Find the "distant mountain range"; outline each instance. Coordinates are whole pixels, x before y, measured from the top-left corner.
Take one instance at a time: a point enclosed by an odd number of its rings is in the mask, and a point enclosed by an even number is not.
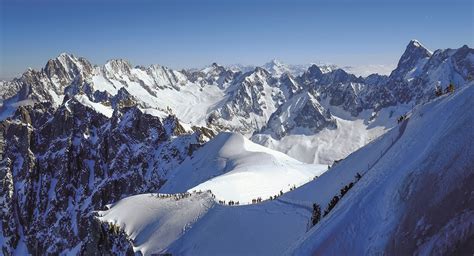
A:
[[[200,70],[174,70],[160,65],[134,66],[122,59],[111,60],[102,66],[95,66],[85,59],[65,53],[47,62],[41,70],[28,69],[22,76],[0,84],[0,134],[1,156],[0,167],[1,245],[3,254],[23,253],[40,254],[98,254],[131,251],[130,243],[123,235],[123,230],[107,230],[95,215],[95,210],[106,210],[107,206],[127,196],[143,193],[157,192],[183,163],[201,166],[206,157],[191,161],[200,148],[221,131],[241,134],[231,137],[245,142],[243,136],[254,142],[287,154],[297,160],[311,164],[331,165],[397,126],[397,118],[411,110],[415,105],[424,104],[434,99],[436,86],[447,87],[451,82],[458,89],[466,87],[474,79],[474,49],[464,46],[460,48],[429,51],[419,41],[411,40],[396,67],[389,76],[374,74],[364,77],[356,76],[334,66],[298,66],[286,65],[274,60],[261,67],[225,67],[215,63]],[[266,166],[278,166],[279,174],[284,172],[280,161],[272,161],[271,157],[280,153],[272,151],[264,154],[268,162]],[[249,147],[261,152],[261,147],[253,146],[248,142],[239,146],[244,153]],[[219,166],[223,172],[234,170],[236,165]],[[293,165],[304,165],[291,158]],[[242,155],[234,161],[245,161]],[[222,156],[222,152],[214,152],[216,156]]]
[[[115,107],[113,102],[120,91],[120,97],[129,97],[142,109],[149,109],[162,116],[172,113],[183,123],[190,125],[205,126],[216,131],[230,131],[240,133],[259,143],[284,152],[305,162],[329,163],[334,159],[343,157],[382,133],[371,128],[378,126],[388,128],[392,126],[392,122],[377,121],[377,116],[384,116],[388,110],[393,114],[400,110],[388,108],[398,106],[409,107],[434,97],[434,88],[438,85],[445,87],[451,82],[460,88],[474,77],[472,65],[473,50],[467,46],[456,49],[430,51],[417,41],[412,39],[407,46],[397,66],[389,76],[374,74],[364,77],[358,77],[334,66],[308,66],[286,65],[274,59],[261,67],[225,67],[215,63],[200,70],[174,70],[158,65],[133,67],[127,60],[109,60],[104,66],[95,66],[85,59],[68,54],[63,54],[49,61],[41,71],[29,69],[21,77],[3,83],[0,93],[3,103],[0,113],[2,119],[12,114],[18,106],[46,101],[57,107],[73,96],[83,94],[89,100],[113,111]],[[363,120],[359,130],[365,134],[366,139],[348,138],[352,145],[341,152],[315,152],[314,148],[305,148],[306,153],[294,151],[292,135],[316,135],[325,128],[340,131],[337,127],[345,126],[347,118]],[[340,137],[338,131],[326,135],[334,138]]]

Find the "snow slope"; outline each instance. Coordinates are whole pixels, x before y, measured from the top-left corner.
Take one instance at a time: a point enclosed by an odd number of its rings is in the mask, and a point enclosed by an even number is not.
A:
[[[155,73],[147,74],[139,69],[134,68],[129,76],[106,78],[103,72],[96,71],[92,79],[94,88],[98,90],[105,90],[114,96],[120,88],[125,87],[132,95],[151,107],[165,109],[169,107],[178,118],[183,122],[201,126],[205,124],[206,113],[210,112],[210,108],[224,98],[224,93],[218,86],[209,86],[204,89],[199,85],[185,81],[179,81],[179,83],[187,83],[184,85],[174,85],[174,83],[162,81],[164,75],[159,76]],[[181,76],[184,74],[175,72]],[[130,80],[130,76],[136,80]]]
[[[285,153],[298,160],[307,163],[317,163],[321,164],[332,165],[334,160],[342,159],[346,157],[350,154],[386,132],[392,128],[397,124],[396,118],[410,110],[412,106],[401,104],[397,106],[388,107],[380,111],[375,118],[372,118],[372,112],[367,110],[362,112],[359,116],[354,117],[345,111],[336,106],[332,106],[326,101],[322,101],[324,107],[330,111],[332,115],[336,120],[337,129],[325,128],[317,133],[311,133],[289,134],[278,140],[273,138],[267,134],[256,134],[250,140],[267,147]]]
[[[310,213],[308,209],[276,201],[267,201],[260,204],[246,205],[237,207],[225,206],[214,203],[209,193],[203,193],[199,195],[194,194],[190,197],[176,201],[172,198],[161,199],[152,194],[145,194],[126,198],[113,205],[110,210],[99,212],[99,219],[105,222],[114,223],[124,229],[133,242],[135,251],[139,251],[146,256],[155,253],[170,252],[174,255],[278,255],[287,248],[306,230]]]
[[[158,194],[145,194],[128,197],[115,204],[113,208],[107,211],[105,217],[100,217],[99,219],[121,226],[134,242],[134,250],[146,253],[155,251],[160,248],[165,248],[169,246],[180,237],[182,233],[186,228],[191,226],[194,220],[198,219],[216,204],[208,192],[199,195],[195,194],[191,197],[179,200],[170,197],[165,199],[157,200]]]
[[[429,103],[416,108],[407,121],[405,131],[402,127],[393,130],[378,140],[353,154],[336,168],[308,186],[303,187],[289,197],[293,199],[310,199],[309,195],[322,191],[320,183],[329,184],[334,182],[347,183],[349,177],[357,171],[366,172],[362,179],[340,202],[331,213],[289,250],[289,254],[298,255],[316,254],[329,255],[355,254],[360,255],[388,253],[395,255],[418,254],[426,255],[439,254],[452,254],[457,247],[459,253],[472,245],[474,217],[472,190],[474,179],[474,117],[473,106],[474,87],[472,83],[457,93],[440,97]],[[315,198],[322,206],[327,203],[331,193],[338,191],[322,190],[330,193],[323,198]],[[372,167],[367,171],[367,166]]]
[[[93,102],[89,100],[89,98],[85,95],[82,94],[74,96],[77,101],[86,106],[90,108],[95,110],[96,112],[100,113],[109,118],[111,118],[114,110],[109,106],[106,106],[100,103]]]
[[[258,197],[265,199],[278,194],[281,190],[285,192],[294,186],[299,186],[309,181],[326,170],[328,166],[322,165],[311,165],[302,163],[282,153],[267,148],[252,142],[241,135],[234,133],[221,133],[212,140],[206,144],[189,158],[176,170],[172,174],[160,191],[164,193],[176,193],[188,191],[204,191],[211,190],[219,200],[231,200],[243,203],[249,203]]]
[[[162,207],[169,199],[153,198],[149,195],[141,195],[121,200],[106,211],[98,212],[102,221],[115,222],[125,229],[136,247],[146,255],[158,252],[168,252],[181,255],[279,255],[285,253],[296,255],[354,255],[392,254],[403,255],[417,253],[425,254],[442,253],[448,254],[456,252],[454,246],[458,244],[458,252],[466,251],[473,236],[474,214],[472,192],[474,177],[474,115],[473,108],[474,86],[470,85],[453,94],[443,96],[416,108],[408,114],[409,119],[354,153],[315,180],[274,200],[252,205],[232,207],[213,204],[209,206],[209,197],[195,194],[183,201],[184,207],[178,201],[170,203],[172,211],[169,215],[178,217],[161,217]],[[315,226],[308,231],[312,204],[317,203],[324,209],[333,196],[337,195],[342,187],[352,181],[357,171],[364,175],[339,202],[334,209]],[[156,237],[178,229],[183,230],[165,243],[154,243]],[[196,209],[205,209],[183,222],[181,209]]]

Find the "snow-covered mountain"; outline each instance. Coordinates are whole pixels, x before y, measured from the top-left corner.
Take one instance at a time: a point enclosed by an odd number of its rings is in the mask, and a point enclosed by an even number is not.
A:
[[[455,50],[439,50],[432,53],[414,39],[409,44],[397,67],[389,77],[374,74],[365,78],[355,76],[335,67],[318,66],[313,65],[306,69],[300,66],[287,65],[275,60],[246,72],[231,70],[215,63],[203,69],[190,71],[178,71],[157,65],[132,67],[130,63],[124,60],[110,60],[103,66],[94,66],[85,59],[66,54],[62,54],[56,58],[49,61],[41,71],[28,70],[22,77],[9,82],[3,82],[3,105],[1,110],[3,118],[12,114],[16,106],[33,102],[50,101],[56,107],[61,104],[65,95],[73,95],[83,91],[93,102],[107,101],[122,88],[126,88],[142,107],[151,108],[166,112],[171,109],[182,122],[192,125],[209,126],[218,130],[235,131],[249,136],[262,130],[270,120],[270,116],[293,97],[306,97],[304,91],[312,93],[314,98],[328,99],[331,106],[341,107],[356,117],[364,110],[372,110],[376,112],[383,108],[403,103],[418,103],[433,97],[432,89],[438,84],[445,86],[451,82],[461,87],[472,75],[472,50],[466,46]]]
[[[423,126],[435,120],[431,117],[421,118],[429,108],[444,115],[439,106],[453,107],[460,113],[458,103],[473,95],[470,84],[474,75],[474,50],[466,46],[456,49],[429,51],[416,40],[409,43],[396,68],[389,76],[375,74],[365,77],[358,77],[336,67],[312,65],[304,70],[275,61],[264,67],[254,67],[247,70],[224,67],[215,63],[202,69],[177,71],[160,65],[134,66],[122,59],[109,60],[102,66],[95,66],[85,59],[65,53],[51,60],[39,71],[29,69],[19,78],[1,82],[0,135],[0,203],[2,207],[0,218],[0,242],[3,254],[95,254],[169,251],[179,254],[223,254],[225,249],[247,244],[262,245],[236,248],[234,252],[242,254],[280,254],[292,245],[296,253],[316,248],[315,243],[296,240],[314,241],[311,235],[305,236],[311,214],[311,201],[323,206],[366,165],[374,172],[375,158],[381,154],[391,161],[391,156],[380,148],[392,140],[399,142],[397,118],[410,111],[422,116],[416,126],[405,128],[421,135]],[[459,93],[435,99],[434,87],[444,87],[453,82]],[[224,207],[218,201],[247,203],[259,196],[264,202],[238,207]],[[208,227],[223,235],[218,238],[223,246],[211,247],[212,235],[201,230]],[[365,148],[353,154],[310,184],[298,187],[318,176],[337,160],[343,159],[361,147]],[[451,118],[468,126],[467,112]],[[313,191],[292,200],[291,195],[315,187]],[[177,195],[146,194],[120,200],[139,193],[159,193],[182,193]],[[424,170],[422,165],[413,164],[413,170]],[[106,205],[118,202],[111,209],[106,211]],[[451,131],[444,123],[437,128]],[[265,201],[271,195],[281,195],[270,201]],[[104,210],[96,219],[94,210]],[[250,223],[253,228],[248,230],[242,223]],[[402,148],[413,147],[407,141]],[[434,150],[430,143],[426,152]],[[195,209],[183,214],[183,209]],[[146,215],[135,214],[138,209]],[[304,196],[316,198],[303,200]],[[188,193],[195,190],[203,193]]]
[[[97,247],[101,227],[91,218],[93,211],[129,195],[158,190],[167,178],[168,172],[176,167],[196,148],[211,137],[212,133],[203,128],[196,127],[192,130],[188,130],[181,125],[175,116],[169,115],[161,118],[149,114],[135,105],[130,106],[127,98],[123,101],[116,99],[115,103],[118,107],[114,110],[100,103],[91,102],[85,94],[78,94],[65,100],[57,109],[50,103],[38,103],[33,106],[20,106],[12,117],[2,122],[0,127],[2,144],[0,167],[1,191],[0,203],[2,210],[0,225],[2,234],[0,240],[3,254],[50,253],[67,253],[75,250],[86,254],[97,253],[106,249]],[[122,93],[117,95],[122,95],[127,92],[122,88]]]
[[[332,196],[339,196],[340,200],[330,213],[313,228],[302,236],[286,253],[293,255],[320,254],[382,254],[399,255],[412,254],[431,255],[435,254],[448,255],[466,255],[472,253],[474,213],[472,190],[474,174],[474,150],[472,142],[474,138],[474,112],[468,110],[473,108],[474,82],[470,86],[462,89],[458,93],[443,96],[426,104],[420,105],[408,114],[406,120],[379,139],[351,155],[312,184],[290,194],[288,198],[311,200],[310,195],[320,194],[322,184],[347,184],[358,170],[363,176],[343,198],[337,190],[324,189],[327,195],[312,200],[323,206],[329,202]]]
[[[331,164],[334,160],[342,158],[375,138],[396,124],[395,118],[399,116],[417,104],[427,101],[435,97],[434,90],[437,85],[444,87],[451,83],[461,88],[474,78],[474,50],[465,46],[458,49],[437,50],[433,54],[417,41],[413,39],[407,46],[406,51],[402,56],[396,69],[388,77],[374,74],[364,78],[355,76],[339,69],[324,74],[317,66],[313,65],[301,76],[297,80],[302,89],[299,97],[306,97],[309,92],[319,103],[318,112],[326,114],[311,119],[313,132],[293,124],[288,124],[286,116],[293,118],[299,113],[300,108],[291,105],[291,102],[305,102],[304,99],[293,99],[282,105],[269,120],[267,125],[252,137],[253,141],[288,154],[302,161]],[[338,145],[345,145],[339,149]],[[297,111],[291,113],[292,109]]]
[[[284,74],[290,74],[294,76],[298,76],[305,72],[307,70],[308,66],[309,65],[291,65],[285,64],[280,61],[276,59],[274,59],[269,62],[265,63],[262,67],[271,73],[274,77],[279,77]]]
[[[408,113],[406,119],[381,137],[352,154],[315,180],[273,200],[246,206],[226,206],[216,203],[211,192],[169,196],[154,194],[144,194],[123,199],[104,211],[99,212],[99,219],[109,225],[115,225],[128,236],[135,250],[147,255],[155,253],[167,253],[183,255],[220,255],[227,254],[250,255],[304,255],[325,254],[336,255],[355,254],[359,255],[374,254],[468,254],[472,252],[474,213],[472,193],[472,182],[474,175],[474,132],[474,112],[465,110],[473,109],[474,83],[453,94],[446,95],[417,107]],[[316,208],[321,209],[320,215],[315,214]]]

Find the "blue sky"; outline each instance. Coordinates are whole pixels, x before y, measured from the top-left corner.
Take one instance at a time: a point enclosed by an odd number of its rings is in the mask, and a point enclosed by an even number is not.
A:
[[[447,48],[456,48],[466,44],[473,48],[474,36],[474,5],[472,0],[377,0],[350,1],[346,0],[294,0],[290,1],[250,0],[231,1],[203,0],[183,0],[91,1],[87,0],[69,1],[42,1],[0,0],[0,48],[0,78],[10,78],[21,73],[28,67],[42,68],[47,60],[65,52],[85,57],[95,64],[103,64],[106,60],[114,58],[126,58],[136,65],[160,64],[176,68],[199,67],[215,62],[223,64],[262,64],[273,58],[294,64],[321,62],[337,64],[341,66],[360,66],[372,64],[395,65],[409,40],[415,38],[419,40],[430,49]]]

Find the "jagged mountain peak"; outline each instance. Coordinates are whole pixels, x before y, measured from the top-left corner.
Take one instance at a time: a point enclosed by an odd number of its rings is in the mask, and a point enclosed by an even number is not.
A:
[[[79,74],[83,75],[92,72],[92,65],[87,59],[80,57],[76,57],[72,54],[66,53],[64,52],[60,54],[56,58],[48,60],[44,68],[45,73],[51,78],[55,75],[69,75],[70,80],[74,76]],[[63,74],[57,74],[61,72]]]
[[[421,48],[426,50],[431,53],[432,52],[428,50],[421,42],[416,39],[413,39],[408,43],[407,48]]]
[[[79,60],[79,58],[74,55],[75,54],[64,52],[63,52],[58,55],[58,56],[54,58],[49,60],[48,62],[53,61],[59,61],[64,63],[70,61],[74,62]]]
[[[74,54],[66,52],[61,52],[58,56],[57,58],[76,58],[74,55]]]
[[[281,62],[281,61],[277,59],[273,59],[263,65],[262,67],[265,69],[274,76],[276,77],[280,77],[282,75],[286,73],[292,73],[291,67],[288,65]]]
[[[202,72],[206,74],[213,73],[218,73],[227,71],[227,70],[224,66],[217,64],[219,63],[213,62],[211,65],[204,68],[199,71]]]
[[[405,54],[414,55],[414,54],[419,56],[420,57],[430,57],[432,54],[433,53],[429,50],[417,40],[413,39],[408,44],[404,53],[405,56]],[[402,57],[403,59],[403,54]]]
[[[122,59],[118,58],[120,59],[112,59],[108,60],[104,66],[106,67],[109,66],[113,67],[116,66],[122,66],[130,68],[132,68],[132,66],[130,62],[128,60]]]
[[[421,43],[416,39],[412,39],[411,41],[410,39],[409,45],[412,45],[416,47],[421,47]]]
[[[406,48],[405,53],[413,54],[414,53],[420,54],[422,56],[430,57],[432,54],[433,53],[429,50],[422,44],[417,40],[415,39],[411,39]]]
[[[422,68],[423,64],[432,56],[432,52],[423,46],[419,41],[415,40],[411,40],[408,44],[404,52],[399,61],[396,69],[392,71],[390,77],[391,77],[397,80],[408,78],[407,75],[414,73],[415,69]]]
[[[323,74],[322,70],[315,64],[313,64],[303,73],[302,78],[304,80],[308,82],[312,82],[321,78]]]
[[[254,70],[254,73],[258,73],[268,75],[270,74],[269,71],[264,68],[260,67],[256,67]]]
[[[104,66],[105,73],[109,75],[107,76],[113,76],[118,75],[120,76],[126,74],[130,74],[132,67],[129,61],[122,59],[110,59],[112,60],[108,60]]]

